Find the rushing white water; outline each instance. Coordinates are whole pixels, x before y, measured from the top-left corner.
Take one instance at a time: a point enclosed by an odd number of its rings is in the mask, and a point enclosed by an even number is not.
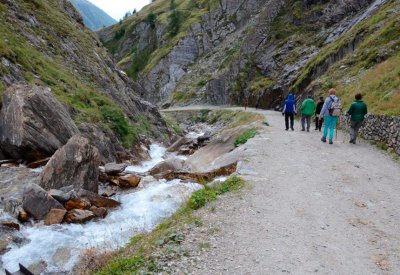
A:
[[[203,187],[196,183],[183,183],[179,180],[167,181],[163,180],[148,185],[140,191],[128,194],[123,194],[116,197],[121,203],[120,207],[110,212],[108,216],[104,219],[83,224],[66,224],[46,226],[39,224],[33,227],[23,227],[20,232],[30,241],[17,248],[16,244],[1,259],[4,267],[12,272],[18,271],[18,263],[28,266],[44,260],[47,264],[46,272],[67,272],[71,270],[79,258],[81,252],[87,249],[96,248],[96,251],[114,250],[124,245],[137,233],[151,230],[164,219],[170,216],[185,202],[192,192]],[[151,146],[153,159],[137,167],[131,166],[131,171],[139,170],[144,172],[163,160],[165,149],[159,146]]]
[[[164,160],[164,155],[166,151],[166,148],[162,147],[161,146],[156,144],[152,144],[151,146],[150,144],[150,152],[151,160],[143,162],[142,165],[138,166],[128,166],[125,170],[126,172],[137,173],[143,173],[148,171],[152,168],[159,163]]]

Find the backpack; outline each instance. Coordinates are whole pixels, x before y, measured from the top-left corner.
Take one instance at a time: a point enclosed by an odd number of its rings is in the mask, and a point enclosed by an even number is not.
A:
[[[342,107],[340,100],[336,101],[331,97],[332,102],[330,106],[329,111],[330,116],[337,117],[341,115]]]

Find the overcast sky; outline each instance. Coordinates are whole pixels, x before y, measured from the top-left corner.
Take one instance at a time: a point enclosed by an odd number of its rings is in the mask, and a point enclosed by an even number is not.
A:
[[[144,6],[151,2],[149,1],[151,0],[88,0],[103,10],[107,13],[112,17],[118,21],[118,20],[122,18],[127,11],[131,11],[131,12],[136,8],[137,12],[138,11]]]

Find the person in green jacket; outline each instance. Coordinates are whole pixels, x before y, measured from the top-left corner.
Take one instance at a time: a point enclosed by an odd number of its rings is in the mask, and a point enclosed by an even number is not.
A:
[[[311,118],[315,111],[316,107],[316,105],[311,95],[309,95],[307,99],[302,102],[301,109],[301,113],[302,117],[301,119],[302,131],[305,131],[305,123],[307,123],[307,133],[310,130]]]
[[[367,106],[362,100],[362,95],[359,93],[355,95],[355,100],[351,105],[347,113],[351,117],[350,120],[351,125],[350,126],[350,143],[356,144],[356,140],[358,135],[358,132],[361,126],[368,111],[367,110]]]

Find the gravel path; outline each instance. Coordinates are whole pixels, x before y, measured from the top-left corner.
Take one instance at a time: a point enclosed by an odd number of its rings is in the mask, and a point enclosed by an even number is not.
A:
[[[299,122],[295,123],[295,131],[284,132],[284,121],[280,113],[269,111],[258,111],[266,116],[270,126],[263,127],[257,136],[244,145],[243,160],[237,172],[248,182],[248,186],[243,190],[224,196],[198,213],[204,224],[201,228],[190,228],[186,230],[187,237],[183,246],[193,256],[181,261],[176,270],[196,274],[392,274],[400,274],[400,165],[367,143],[350,145],[340,133],[338,140],[332,145],[320,142],[320,133],[313,130],[309,133],[300,131]]]

